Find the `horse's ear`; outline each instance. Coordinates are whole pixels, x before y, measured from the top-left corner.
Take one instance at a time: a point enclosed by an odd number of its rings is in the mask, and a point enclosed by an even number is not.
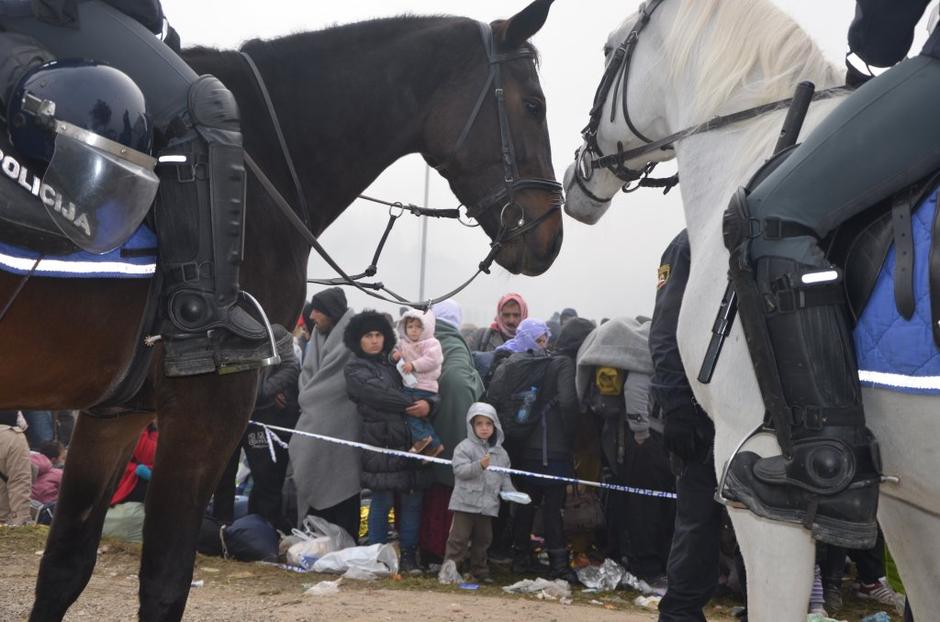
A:
[[[502,44],[506,49],[515,49],[520,47],[542,27],[548,15],[549,10],[554,0],[535,0],[525,8],[506,22],[503,29]]]

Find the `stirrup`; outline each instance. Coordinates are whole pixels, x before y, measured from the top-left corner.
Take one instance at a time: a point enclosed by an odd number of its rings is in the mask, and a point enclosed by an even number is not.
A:
[[[751,432],[744,437],[737,445],[729,458],[724,462],[721,474],[714,497],[715,501],[723,506],[738,509],[748,509],[744,503],[726,498],[723,494],[730,465],[734,459],[740,452],[747,442],[762,432],[773,434],[773,431],[766,429],[763,422]]]
[[[268,339],[271,351],[271,356],[261,359],[258,361],[227,364],[223,363],[219,365],[218,372],[219,375],[224,375],[246,371],[252,369],[257,369],[277,365],[281,363],[281,358],[278,353],[277,346],[272,327],[266,314],[262,306],[257,299],[247,292],[240,290],[239,294],[245,297],[254,307],[261,317]]]

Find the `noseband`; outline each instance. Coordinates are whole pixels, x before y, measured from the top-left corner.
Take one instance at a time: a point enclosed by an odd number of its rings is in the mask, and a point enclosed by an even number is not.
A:
[[[451,158],[451,162],[461,150],[478,118],[488,95],[492,93],[496,100],[503,179],[501,187],[481,198],[473,208],[468,208],[468,215],[479,221],[480,216],[496,207],[500,207],[498,232],[493,241],[493,258],[503,243],[523,235],[538,226],[560,208],[560,202],[555,204],[537,218],[529,219],[524,208],[515,201],[517,193],[524,190],[540,190],[562,196],[562,185],[553,179],[519,177],[518,170],[506,105],[501,68],[502,64],[519,59],[534,59],[534,51],[527,49],[521,49],[506,53],[497,53],[494,34],[489,24],[480,21],[479,29],[489,68],[489,72],[469,117],[455,144]],[[443,173],[448,165],[437,165],[436,169]],[[518,210],[518,218],[514,218],[513,210]]]

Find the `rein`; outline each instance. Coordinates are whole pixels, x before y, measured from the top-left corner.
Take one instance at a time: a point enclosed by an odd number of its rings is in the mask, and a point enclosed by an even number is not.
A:
[[[649,161],[640,169],[629,168],[626,163],[641,156],[656,152],[672,150],[677,142],[686,138],[736,124],[772,112],[789,108],[793,98],[782,99],[725,115],[720,115],[657,140],[650,140],[636,128],[629,115],[627,93],[630,65],[642,31],[650,22],[654,11],[666,0],[652,0],[641,7],[639,17],[622,44],[617,48],[611,61],[607,67],[596,92],[588,125],[581,131],[586,146],[576,151],[575,180],[582,191],[595,202],[605,203],[614,198],[602,199],[590,192],[585,183],[591,179],[595,170],[605,168],[625,183],[621,191],[631,193],[642,187],[663,188],[664,195],[680,182],[678,174],[665,178],[649,177],[659,162]],[[599,147],[597,135],[604,107],[612,89],[615,95],[611,103],[610,122],[616,121],[618,99],[615,94],[620,90],[622,115],[631,132],[646,144],[632,149],[624,150],[619,140],[617,152],[605,155]],[[812,102],[851,92],[847,87],[835,87],[813,93]]]
[[[561,194],[561,184],[554,180],[535,178],[520,178],[511,136],[500,67],[503,63],[522,58],[531,58],[535,55],[529,50],[520,50],[506,54],[497,54],[495,40],[490,25],[480,22],[479,28],[489,67],[489,73],[468,120],[458,138],[453,153],[459,152],[477,119],[491,87],[496,99],[503,171],[503,188],[492,194],[474,210],[467,209],[467,216],[476,219],[500,203],[499,228],[486,257],[478,264],[476,272],[456,288],[447,293],[427,301],[411,301],[386,287],[382,282],[365,282],[361,279],[374,276],[378,271],[378,261],[395,223],[406,210],[417,216],[457,219],[463,225],[459,208],[439,210],[407,204],[386,202],[363,195],[358,197],[389,206],[389,219],[369,266],[360,274],[349,276],[323,248],[311,230],[305,196],[269,93],[259,69],[247,52],[240,51],[261,94],[290,174],[303,220],[270,180],[250,154],[245,151],[245,162],[265,190],[304,239],[340,277],[329,279],[306,279],[309,284],[351,286],[374,298],[423,310],[454,296],[471,284],[482,273],[489,274],[491,266],[504,243],[524,235],[534,229],[560,209],[560,202],[535,219],[529,219],[524,208],[514,201],[517,191],[535,189]],[[520,213],[513,226],[506,226],[506,218],[512,216],[511,207],[517,207]],[[445,166],[434,166],[440,171]]]

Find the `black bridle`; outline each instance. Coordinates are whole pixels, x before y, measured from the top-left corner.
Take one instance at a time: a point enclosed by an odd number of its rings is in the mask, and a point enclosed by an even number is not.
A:
[[[651,140],[638,130],[629,115],[627,87],[631,62],[642,31],[650,22],[654,11],[666,0],[650,0],[640,8],[638,18],[625,39],[615,51],[595,94],[588,125],[581,131],[585,145],[575,152],[575,170],[574,179],[581,191],[596,203],[607,203],[614,197],[602,198],[593,194],[585,184],[593,177],[594,170],[606,169],[623,182],[622,191],[629,193],[643,187],[663,188],[664,194],[680,182],[678,174],[665,178],[649,177],[658,162],[648,161],[638,169],[630,168],[626,163],[646,154],[673,150],[675,143],[685,138],[751,119],[770,112],[789,108],[792,98],[783,99],[729,114],[716,116],[698,125],[690,127],[657,140]],[[616,153],[605,155],[599,147],[597,136],[605,104],[613,88],[615,97],[611,98],[610,121],[616,121],[618,99],[615,91],[620,90],[621,113],[630,131],[646,145],[624,151],[622,143],[618,140]],[[844,86],[814,92],[812,100],[816,101],[849,92]]]
[[[488,95],[492,93],[496,99],[503,171],[503,180],[498,189],[485,195],[474,207],[467,206],[467,216],[476,219],[495,207],[500,206],[498,230],[490,245],[490,250],[471,277],[450,292],[427,301],[410,301],[389,289],[382,282],[364,282],[360,279],[376,275],[379,258],[394,224],[404,211],[425,216],[460,219],[460,209],[438,210],[381,201],[360,194],[360,198],[389,205],[389,220],[369,267],[362,273],[350,276],[342,269],[322,246],[310,229],[306,200],[275,110],[261,73],[247,52],[241,52],[260,92],[280,145],[282,154],[288,168],[303,219],[278,190],[251,156],[246,151],[244,160],[262,186],[305,240],[340,277],[331,279],[307,279],[311,284],[351,286],[374,298],[425,310],[434,304],[452,297],[464,289],[482,273],[489,274],[491,266],[503,244],[532,231],[561,208],[562,185],[555,180],[538,178],[523,178],[519,176],[506,106],[501,69],[501,64],[519,59],[535,59],[532,50],[523,49],[503,54],[497,53],[495,39],[489,24],[480,23],[479,27],[489,68],[488,76],[454,148],[450,161],[455,158],[466,141]],[[518,192],[531,189],[540,190],[558,195],[559,200],[538,217],[529,219],[525,209],[515,201]],[[519,216],[513,222],[511,208],[518,208]],[[446,164],[433,167],[441,171],[446,170]]]
[[[534,51],[524,48],[506,53],[497,53],[494,34],[489,24],[480,21],[479,26],[481,38],[489,67],[489,72],[469,117],[458,137],[448,163],[433,166],[444,175],[448,166],[459,154],[479,116],[486,98],[492,93],[496,101],[503,173],[503,181],[496,190],[484,195],[473,208],[468,208],[468,215],[479,221],[480,216],[496,207],[500,208],[498,233],[492,244],[498,245],[522,235],[538,226],[560,208],[561,200],[537,218],[529,219],[524,209],[515,202],[517,192],[532,189],[556,194],[561,198],[562,185],[553,179],[520,177],[517,165],[506,104],[502,76],[502,64],[519,59],[529,59],[534,62]],[[513,226],[507,226],[506,219],[513,215],[508,213],[511,207],[519,208],[519,217]]]

